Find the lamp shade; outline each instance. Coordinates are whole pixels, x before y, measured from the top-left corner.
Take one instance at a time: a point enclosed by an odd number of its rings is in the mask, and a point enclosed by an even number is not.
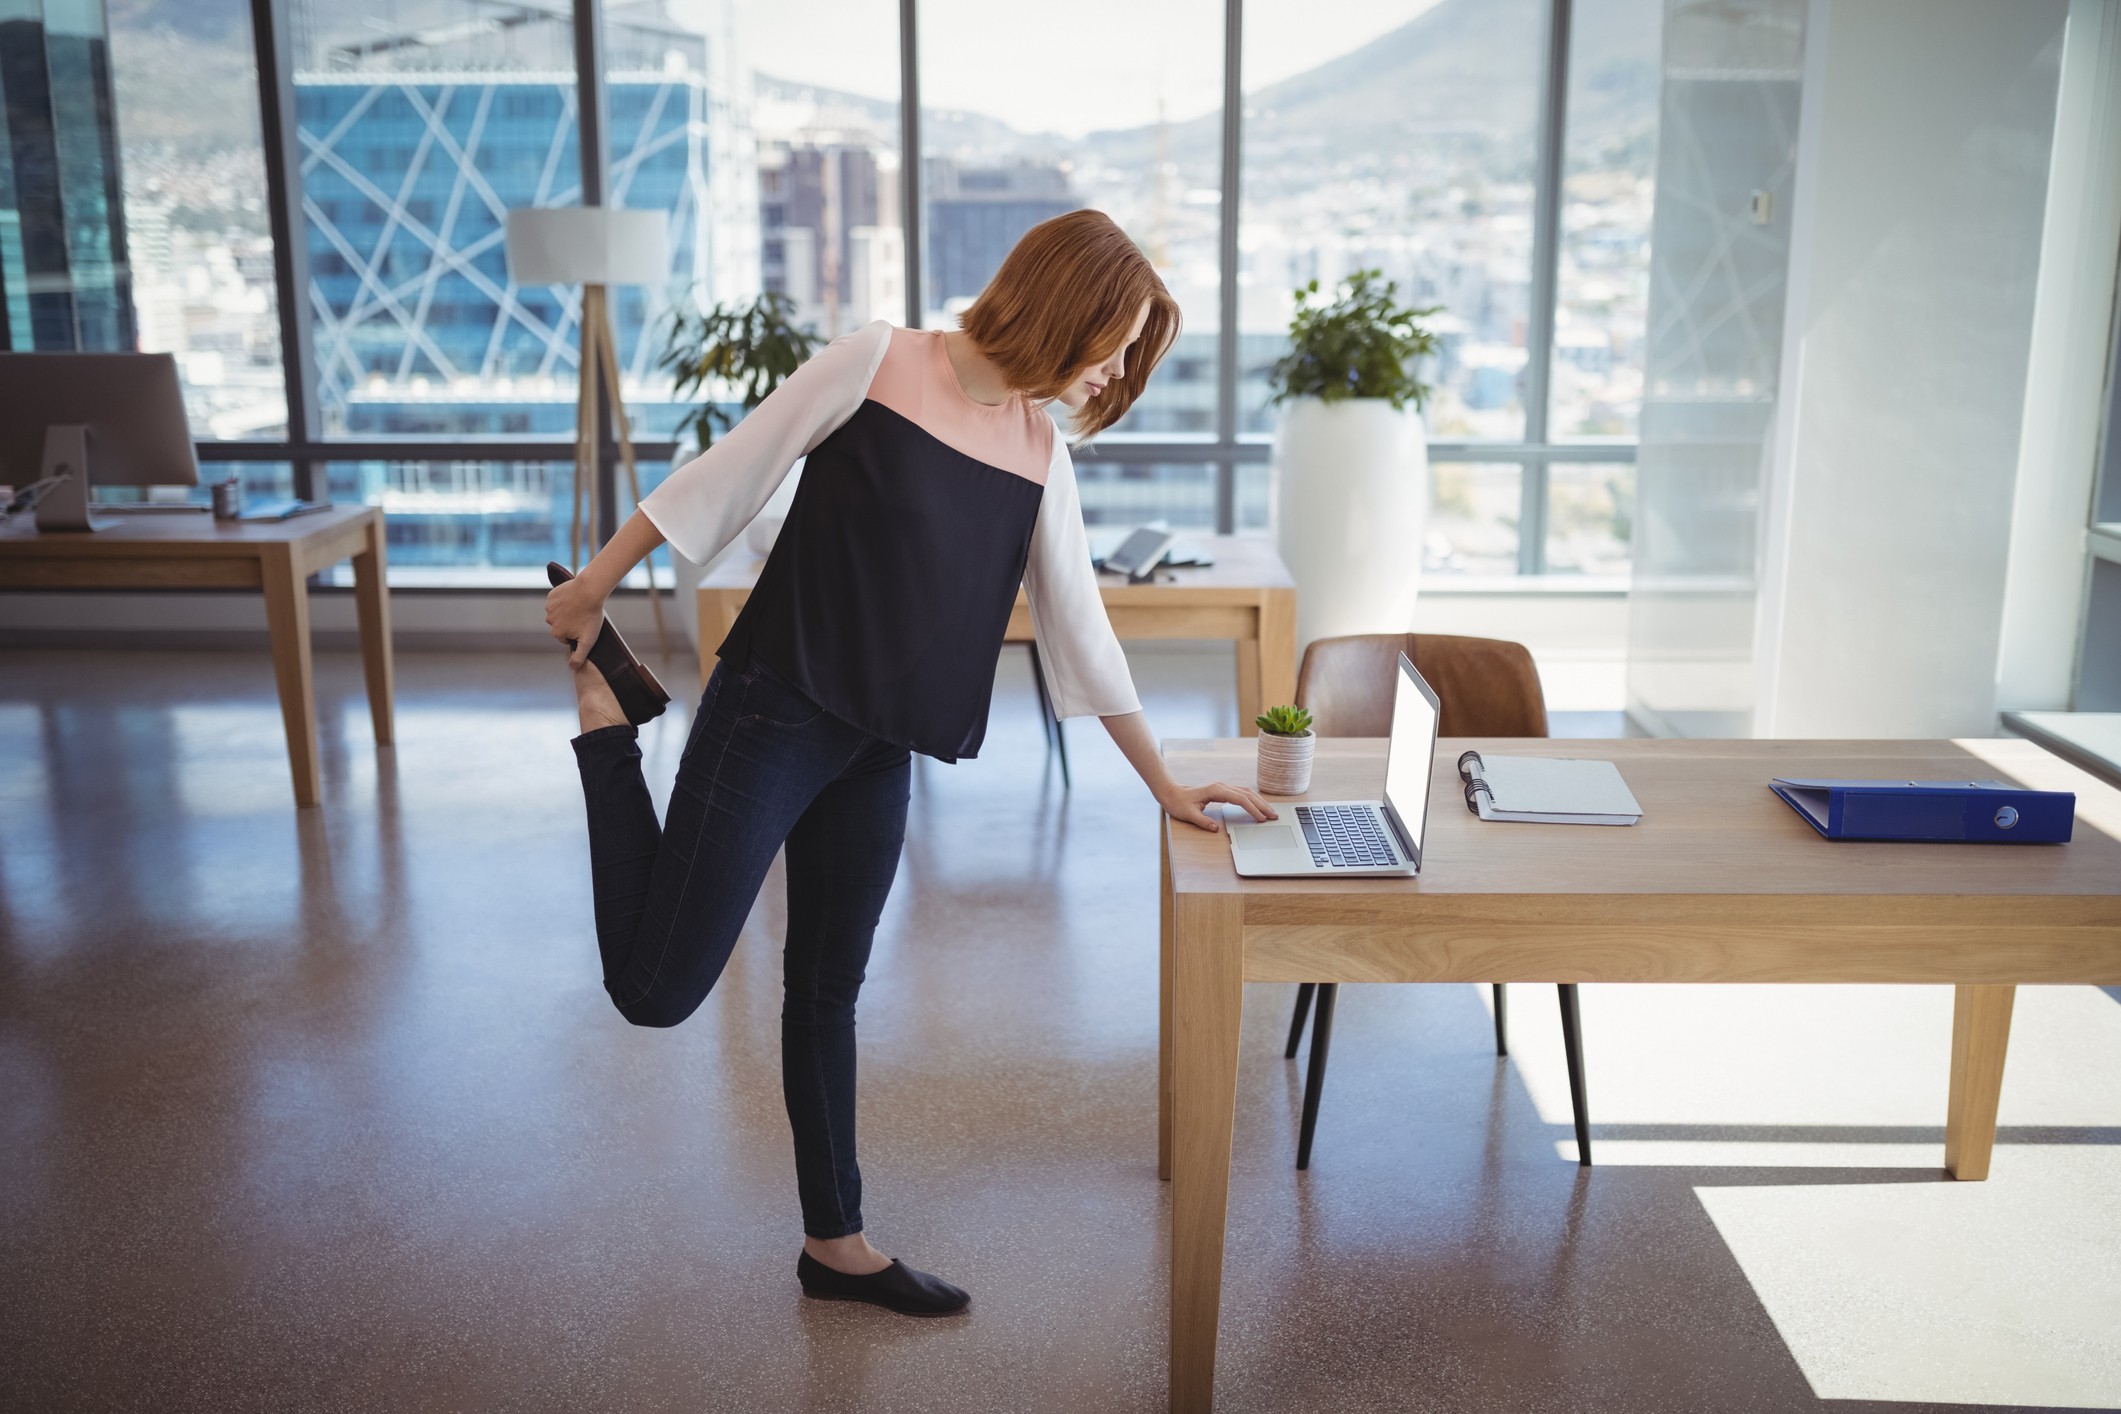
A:
[[[639,285],[663,283],[669,277],[669,253],[664,213],[597,207],[515,209],[507,213],[506,252],[511,279],[518,285],[551,284]]]

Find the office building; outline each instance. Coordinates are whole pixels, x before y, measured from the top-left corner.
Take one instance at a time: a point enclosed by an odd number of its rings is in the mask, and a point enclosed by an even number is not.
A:
[[[942,311],[975,298],[1021,234],[1037,223],[1081,206],[1065,172],[1054,166],[1023,162],[1007,165],[965,165],[951,159],[931,158],[924,163],[924,196],[929,226],[926,287],[929,309]]]
[[[135,348],[136,334],[106,22],[102,0],[19,0],[0,13],[0,349],[117,351]]]
[[[474,4],[457,24],[390,32],[317,21],[294,81],[298,119],[310,157],[304,187],[320,403],[327,434],[355,436],[572,438],[580,309],[574,291],[512,283],[501,237],[507,209],[580,201],[575,98],[564,15],[510,8],[505,26],[487,27]],[[610,201],[669,212],[673,264],[666,287],[614,289],[611,301],[622,374],[638,436],[668,436],[686,409],[672,400],[660,362],[670,299],[711,303],[758,284],[759,239],[750,211],[755,156],[741,99],[714,80],[724,36],[678,26],[647,6],[625,11],[609,28]],[[343,493],[395,508],[396,543],[413,562],[533,567],[554,556],[564,538],[571,481],[563,469],[535,463],[466,460],[446,467],[418,462],[344,463],[337,474]]]
[[[762,287],[794,300],[797,319],[830,338],[883,315],[869,312],[890,305],[876,289],[878,268],[886,272],[903,256],[900,246],[880,246],[873,235],[882,225],[896,226],[896,166],[870,142],[837,142],[830,133],[761,140],[759,157]]]

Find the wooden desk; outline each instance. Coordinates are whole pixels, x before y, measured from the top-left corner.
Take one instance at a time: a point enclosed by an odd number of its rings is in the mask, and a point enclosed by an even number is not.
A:
[[[93,532],[39,533],[26,513],[0,529],[0,589],[249,587],[263,592],[297,806],[315,806],[321,799],[306,578],[342,559],[351,558],[365,674],[376,742],[393,741],[392,660],[382,511],[365,505],[345,505],[281,522],[232,523],[186,514],[137,514],[111,518],[108,528]]]
[[[1961,1180],[1988,1174],[2015,983],[2121,983],[2121,792],[2024,740],[1848,743],[1797,741],[1446,741],[1439,745],[1420,878],[1355,881],[1238,878],[1225,836],[1163,820],[1159,1168],[1172,1187],[1170,1407],[1206,1411],[1212,1400],[1243,982],[1679,982],[1936,983],[1956,986],[1944,1166]],[[2002,779],[2079,794],[2074,840],[2065,847],[1826,842],[1766,787],[1776,776]],[[1454,768],[1459,751],[1474,746],[1522,754],[1614,759],[1645,810],[1629,829],[1482,823],[1465,811]],[[1376,798],[1382,788],[1382,741],[1321,740],[1311,798]],[[1252,743],[1168,742],[1164,751],[1178,778],[1253,782]]]
[[[1119,639],[1217,639],[1235,642],[1239,725],[1244,736],[1255,735],[1254,721],[1265,705],[1293,704],[1296,678],[1295,583],[1270,542],[1258,537],[1199,537],[1216,562],[1210,567],[1173,570],[1153,584],[1129,585],[1119,575],[1100,575],[1101,597]],[[704,578],[697,591],[700,666],[703,686],[715,662],[715,652],[755,585],[763,561],[751,560],[721,566]],[[1004,641],[1027,644],[1034,638],[1026,598],[1020,588]]]

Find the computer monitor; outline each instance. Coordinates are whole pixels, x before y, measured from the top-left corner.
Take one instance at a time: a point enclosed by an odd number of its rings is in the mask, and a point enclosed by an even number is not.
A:
[[[68,477],[38,502],[38,529],[89,529],[89,485],[198,485],[198,469],[173,356],[163,353],[0,352],[0,482],[24,487],[65,469]]]

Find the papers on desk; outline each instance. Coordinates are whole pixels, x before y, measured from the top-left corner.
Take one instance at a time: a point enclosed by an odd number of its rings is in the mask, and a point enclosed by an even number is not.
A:
[[[1634,825],[1642,811],[1614,764],[1606,761],[1494,755],[1467,750],[1457,761],[1468,809],[1485,821],[1595,825]]]

